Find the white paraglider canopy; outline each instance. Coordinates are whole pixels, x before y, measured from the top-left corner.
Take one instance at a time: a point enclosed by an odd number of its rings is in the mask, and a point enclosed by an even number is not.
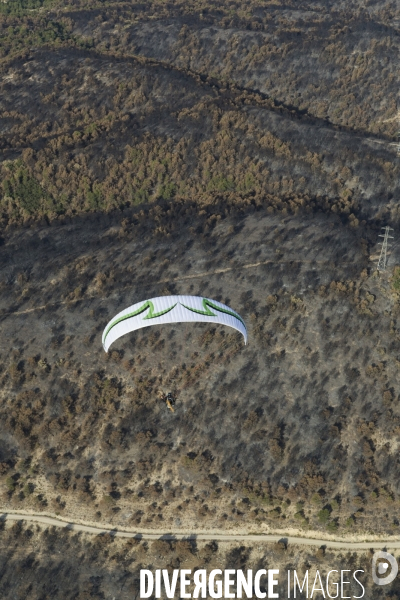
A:
[[[209,322],[229,326],[241,332],[247,345],[247,332],[245,324],[241,317],[234,311],[220,302],[201,297],[186,295],[172,295],[153,298],[134,304],[116,315],[107,325],[103,333],[102,341],[104,349],[107,353],[112,343],[122,336],[138,329],[153,325],[169,323],[190,322]]]

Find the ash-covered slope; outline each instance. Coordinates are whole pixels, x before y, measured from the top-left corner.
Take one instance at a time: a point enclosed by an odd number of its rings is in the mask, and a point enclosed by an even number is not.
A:
[[[196,217],[197,207],[173,203],[128,215],[120,221],[105,216],[47,228],[19,230],[7,237],[2,248],[1,326],[3,335],[1,429],[5,501],[16,507],[37,506],[125,523],[156,527],[160,522],[207,527],[255,522],[282,527],[289,522],[322,526],[316,515],[327,505],[329,528],[355,526],[367,530],[380,503],[392,499],[379,528],[394,533],[397,501],[397,434],[400,423],[397,402],[399,336],[396,329],[397,300],[388,280],[368,275],[368,245],[375,235],[343,226],[336,217],[274,217],[263,211],[239,214],[215,207]],[[243,316],[249,329],[249,345],[245,348],[238,333],[206,325],[159,326],[142,330],[115,343],[108,357],[101,347],[101,333],[109,318],[130,304],[148,297],[170,293],[204,295],[229,304]],[[178,397],[175,414],[157,399],[159,390],[173,391]]]
[[[15,40],[5,37],[0,82],[1,177],[0,204],[3,224],[41,216],[55,221],[59,215],[115,209],[158,199],[194,199],[200,203],[216,193],[228,191],[236,195],[238,205],[247,197],[294,212],[305,205],[345,215],[357,221],[378,217],[397,221],[398,159],[395,148],[397,125],[397,88],[395,57],[399,47],[398,10],[390,5],[311,6],[307,3],[241,7],[233,3],[229,10],[224,6],[173,2],[166,5],[120,4],[89,10],[78,1],[73,9],[45,11],[41,17],[31,15],[25,38],[16,28],[16,19],[0,17],[3,30],[15,29]]]

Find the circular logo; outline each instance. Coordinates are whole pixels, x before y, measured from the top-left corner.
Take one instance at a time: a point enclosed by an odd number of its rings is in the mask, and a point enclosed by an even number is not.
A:
[[[372,575],[374,583],[381,586],[386,585],[390,583],[396,578],[398,571],[398,566],[397,561],[395,557],[389,553],[383,551],[379,551],[373,555],[372,566]],[[385,577],[384,575],[389,571],[389,572]]]

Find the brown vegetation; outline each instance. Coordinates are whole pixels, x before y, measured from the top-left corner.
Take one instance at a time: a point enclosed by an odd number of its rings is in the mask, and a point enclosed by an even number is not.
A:
[[[271,568],[280,569],[277,590],[282,598],[287,595],[287,571],[295,569],[301,583],[308,569],[311,590],[318,569],[326,588],[326,574],[333,569],[363,569],[365,574],[359,572],[357,576],[365,588],[366,597],[375,598],[377,589],[370,576],[372,551],[350,553],[315,547],[304,548],[286,543],[285,540],[271,544],[260,543],[246,544],[203,542],[196,539],[171,541],[161,540],[150,542],[138,539],[123,540],[110,534],[93,536],[52,528],[47,529],[18,522],[12,525],[2,523],[0,531],[0,593],[3,600],[37,600],[47,598],[54,600],[82,600],[112,598],[127,600],[139,598],[140,568],[165,569],[171,574],[173,569],[187,569],[193,572],[199,569],[206,569],[209,574],[212,569],[242,569],[247,576],[247,569],[257,570]],[[399,591],[398,579],[388,587],[390,598],[395,598]],[[345,589],[350,594],[359,595],[361,588],[354,583]],[[334,595],[335,574],[331,575],[330,592]],[[193,592],[193,587],[188,587],[187,591]]]
[[[396,326],[398,300],[390,285],[364,273],[368,266],[363,250],[375,233],[341,226],[338,217],[274,217],[261,206],[242,208],[222,202],[196,216],[198,206],[175,202],[120,216],[116,215],[94,222],[91,217],[75,224],[16,231],[4,240],[0,303],[3,310],[2,332],[10,346],[3,349],[1,403],[3,504],[16,508],[31,508],[148,528],[197,526],[202,527],[289,527],[396,532],[400,493],[397,484],[396,438],[399,426],[397,390],[399,337]],[[239,335],[223,328],[199,325],[168,326],[142,330],[117,342],[106,356],[101,347],[101,333],[108,319],[131,302],[165,293],[202,294],[228,303],[242,314],[249,328],[249,346],[244,347]],[[159,399],[159,390],[172,391],[177,398],[174,414]],[[375,515],[384,505],[386,514],[376,524]],[[228,272],[218,273],[223,256]],[[387,329],[388,344],[378,341]],[[20,293],[29,285],[29,294]]]
[[[381,222],[398,222],[399,166],[393,146],[397,129],[396,55],[398,8],[386,2],[305,4],[212,3],[199,0],[141,3],[71,1],[62,3],[20,0],[0,4],[0,222],[2,229],[0,264],[0,313],[3,344],[0,353],[0,499],[3,507],[40,510],[146,529],[190,528],[319,529],[327,533],[356,531],[398,534],[400,495],[398,468],[400,331],[399,326],[399,259],[394,251],[388,277],[376,278],[367,260]],[[200,325],[143,330],[116,343],[107,356],[101,351],[101,333],[110,316],[139,299],[169,293],[194,293],[226,302],[241,313],[249,327],[249,346],[228,329]],[[205,564],[216,557],[213,544],[198,550],[187,543],[156,543],[153,554],[174,564]],[[91,556],[128,568],[108,535],[84,547]],[[110,596],[101,583],[79,581],[78,598]],[[150,560],[146,544],[135,544],[134,569]],[[160,388],[178,397],[174,414],[158,399]],[[227,563],[247,564],[246,549],[236,549]],[[49,532],[41,546],[55,549],[59,536]],[[29,597],[24,587],[12,596]]]
[[[195,200],[200,206],[222,192],[234,202],[254,201],[291,214],[303,209],[319,209],[344,215],[355,228],[367,217],[388,215],[397,220],[397,206],[390,201],[398,191],[399,173],[394,151],[387,142],[394,139],[397,130],[396,83],[390,58],[396,51],[398,40],[391,26],[397,14],[394,8],[343,6],[298,14],[300,7],[250,4],[245,11],[234,1],[230,7],[209,7],[203,2],[141,3],[102,5],[101,10],[77,0],[69,10],[58,10],[0,15],[0,26],[4,34],[0,47],[3,57],[0,86],[1,165],[0,215],[3,225],[43,217],[51,220],[80,213],[123,208],[160,199]]]

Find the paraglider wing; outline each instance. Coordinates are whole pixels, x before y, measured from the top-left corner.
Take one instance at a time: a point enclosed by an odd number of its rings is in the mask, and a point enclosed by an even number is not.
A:
[[[245,342],[247,344],[247,331],[243,320],[237,313],[222,303],[202,297],[183,295],[157,297],[134,304],[116,315],[107,325],[103,333],[102,341],[104,349],[107,353],[112,343],[120,337],[135,330],[152,325],[169,323],[190,322],[210,322],[230,326],[243,334]]]

